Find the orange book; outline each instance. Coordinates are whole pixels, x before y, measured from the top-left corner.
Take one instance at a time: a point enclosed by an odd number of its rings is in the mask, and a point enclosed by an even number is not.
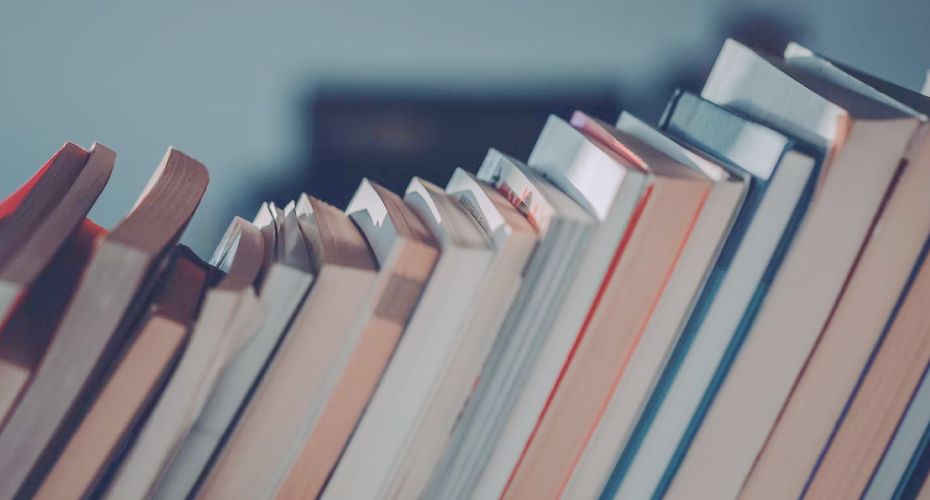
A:
[[[647,190],[628,225],[621,245],[611,265],[613,272],[601,288],[599,305],[589,315],[545,409],[502,496],[506,500],[557,499],[612,393],[613,386],[622,374],[686,243],[711,188],[711,181],[695,170],[677,162],[616,129],[576,112],[571,123],[592,141],[604,147],[622,163],[635,163],[649,173]]]
[[[368,319],[362,325],[358,338],[315,426],[309,433],[294,464],[275,497],[279,500],[315,500],[322,491],[368,402],[416,305],[421,291],[430,274],[438,253],[435,241],[423,224],[400,197],[384,188],[364,180],[346,211],[365,235],[381,268],[380,274]]]
[[[177,257],[164,286],[153,303],[147,318],[93,405],[35,495],[33,500],[61,500],[85,498],[106,469],[107,465],[135,422],[145,416],[147,405],[156,397],[158,386],[170,374],[172,363],[177,357],[194,318],[207,275],[206,268],[189,256],[181,254]]]

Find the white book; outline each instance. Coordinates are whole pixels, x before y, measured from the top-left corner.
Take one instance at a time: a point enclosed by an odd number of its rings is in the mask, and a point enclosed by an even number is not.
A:
[[[261,269],[262,259],[254,269],[240,270],[243,262],[240,224],[246,223],[237,217],[221,242],[210,263],[227,274],[215,288],[208,290],[184,356],[210,359],[201,366],[194,365],[190,367],[201,372],[189,378],[197,383],[197,391],[192,400],[185,425],[187,430],[203,409],[218,379],[232,358],[262,325],[265,320],[263,307],[256,294],[253,284]],[[147,498],[184,498],[199,475],[198,470],[187,476],[190,470],[183,467],[184,450],[189,436],[185,434],[172,452],[172,457],[158,479]],[[173,376],[183,376],[178,369]]]
[[[441,377],[446,366],[445,361],[467,331],[468,321],[488,282],[488,274],[494,255],[488,235],[457,203],[441,189],[418,178],[413,178],[407,190],[404,200],[423,220],[440,245],[440,255],[428,284],[381,380],[354,432],[323,495],[322,499],[374,499],[391,478],[389,474],[394,461],[402,451],[406,435],[416,432],[419,414],[428,403],[433,381]]]
[[[148,498],[154,482],[171,460],[203,406],[220,373],[230,358],[251,336],[264,320],[263,311],[251,285],[261,266],[263,245],[260,231],[249,223],[235,218],[210,262],[229,274],[214,288],[208,291],[187,345],[179,362],[141,431],[108,492],[110,498]]]
[[[647,181],[647,174],[639,168],[610,154],[566,122],[551,115],[530,156],[528,164],[585,209],[599,221],[551,329],[542,341],[537,355],[524,361],[529,367],[525,382],[505,397],[513,400],[504,405],[501,418],[505,423],[471,498],[500,498],[540,418],[586,319],[597,306],[597,293],[609,278],[608,268],[618,249]]]
[[[395,462],[389,475],[390,481],[380,494],[379,498],[404,499],[417,499],[424,492],[429,478],[464,406],[522,282],[522,274],[538,239],[538,233],[501,193],[462,169],[456,169],[446,187],[446,191],[489,236],[495,252],[484,288],[467,328],[443,364],[447,367],[443,376],[436,379],[431,388],[430,404],[406,439],[404,452]],[[496,161],[493,152],[489,159]]]
[[[774,118],[787,129],[804,131],[809,135],[820,135],[824,121],[835,113],[811,114],[811,102],[815,109],[841,109],[845,125],[832,134],[819,137],[833,150],[814,200],[744,341],[697,430],[666,493],[666,499],[704,498],[735,499],[739,493],[836,303],[868,237],[920,120],[899,110],[829,81],[776,65],[750,49],[731,40],[726,43],[702,93],[719,103],[761,120]]]
[[[608,270],[645,185],[646,175],[644,171],[613,156],[567,123],[555,117],[550,117],[530,157],[530,167],[543,176],[599,221],[586,245],[571,282],[548,330],[538,330],[524,342],[514,342],[511,357],[501,365],[499,374],[491,378],[485,404],[493,405],[487,414],[496,420],[484,425],[485,445],[475,470],[481,472],[473,488],[465,482],[465,498],[496,498],[501,495],[535,427],[589,313],[597,303],[597,293],[608,276]],[[530,324],[536,318],[520,319]]]
[[[257,493],[249,487],[226,489],[224,481],[209,481],[201,495],[208,493],[217,498],[274,498],[298,495],[317,497],[325,486],[393,353],[433,268],[437,252],[433,238],[419,219],[398,196],[364,178],[344,214],[330,219],[330,231],[314,230],[310,224],[300,223],[306,232],[313,245],[315,258],[320,258],[316,248],[325,248],[324,261],[356,261],[363,255],[379,268],[374,284],[374,293],[368,294],[357,313],[346,316],[355,319],[335,356],[328,351],[320,356],[323,361],[317,362],[310,359],[322,352],[311,348],[305,356],[289,356],[299,364],[302,357],[308,366],[325,364],[321,385],[315,386],[321,379],[314,377],[315,404],[302,414],[303,426],[297,432],[283,431],[272,422],[262,428],[290,439],[293,445],[267,488],[263,484]],[[361,290],[356,281],[337,280],[344,292]],[[313,301],[320,306],[335,295],[327,293]],[[306,318],[308,324],[317,327],[315,312]],[[239,476],[250,477],[249,467],[238,469]],[[324,265],[323,274],[336,270]],[[292,377],[286,376],[280,378],[290,385]],[[290,418],[290,411],[281,411],[280,415]],[[288,390],[280,392],[286,398]]]
[[[314,284],[284,339],[255,389],[247,408],[238,422],[200,495],[202,499],[259,498],[271,495],[286,477],[303,448],[303,438],[322,407],[321,395],[330,376],[332,366],[343,349],[370,300],[377,278],[374,258],[358,231],[341,210],[303,195],[296,210],[286,210],[287,217],[296,218],[300,237],[295,246],[307,250],[313,245],[313,254],[306,252],[313,263]]]
[[[667,469],[674,463],[680,443],[685,439],[706,392],[712,390],[718,369],[726,360],[731,344],[739,341],[767,287],[771,266],[776,266],[790,240],[816,177],[815,160],[785,136],[751,122],[688,93],[673,97],[661,127],[677,140],[689,143],[721,160],[736,166],[752,176],[749,194],[706,286],[681,334],[677,345],[618,462],[604,493],[606,498],[631,499],[653,498],[663,486]]]
[[[238,349],[220,372],[199,414],[175,452],[173,458],[153,488],[149,498],[169,500],[184,498],[197,487],[201,478],[207,474],[212,458],[221,451],[218,446],[234,424],[239,411],[257,380],[310,287],[313,277],[308,271],[309,261],[304,253],[296,254],[301,261],[280,261],[289,245],[282,221],[276,221],[267,205],[263,206],[255,220],[265,236],[265,267],[258,299],[265,311],[265,320],[254,332],[250,339]],[[133,497],[111,496],[114,500]],[[289,228],[298,232],[294,236],[300,237],[299,228]],[[127,483],[127,488],[138,486]]]
[[[565,500],[597,500],[621,450],[653,388],[713,266],[745,197],[750,177],[734,169],[729,170],[689,150],[625,111],[617,121],[617,129],[641,141],[658,151],[679,162],[705,174],[714,184],[680,259],[613,394],[560,497]]]
[[[527,266],[522,285],[488,357],[477,384],[433,473],[423,498],[440,499],[469,498],[490,452],[501,431],[498,421],[499,407],[511,400],[508,396],[526,377],[523,359],[538,352],[542,338],[549,331],[568,290],[574,271],[581,263],[594,221],[583,209],[523,164],[492,149],[477,176],[505,194],[510,201],[538,229],[542,239]]]

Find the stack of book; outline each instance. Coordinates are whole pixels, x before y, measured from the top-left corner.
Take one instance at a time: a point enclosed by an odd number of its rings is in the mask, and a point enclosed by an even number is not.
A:
[[[344,211],[304,194],[286,205],[263,204],[252,222],[236,217],[208,263],[177,243],[208,185],[205,166],[170,148],[133,210],[109,232],[85,217],[108,180],[116,155],[98,143],[87,151],[69,142],[25,185],[0,205],[0,500],[232,500],[421,500],[866,499],[930,498],[930,375],[930,264],[923,266],[930,240],[930,100],[792,44],[776,58],[731,41],[726,42],[700,95],[677,91],[656,128],[624,112],[614,126],[578,111],[567,121],[550,117],[526,163],[493,149],[475,174],[459,168],[444,189],[415,177],[401,194],[364,179]]]

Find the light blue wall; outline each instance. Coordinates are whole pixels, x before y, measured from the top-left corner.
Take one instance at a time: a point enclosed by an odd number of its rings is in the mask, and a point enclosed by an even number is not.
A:
[[[130,207],[169,144],[203,161],[211,169],[211,186],[184,240],[207,256],[233,214],[229,204],[239,188],[258,178],[288,174],[280,169],[264,170],[255,165],[285,165],[298,146],[298,100],[314,81],[335,79],[365,84],[389,82],[492,91],[499,85],[616,81],[625,102],[652,95],[655,79],[672,71],[677,64],[710,65],[722,41],[721,29],[726,19],[751,9],[769,8],[803,27],[802,44],[911,88],[919,86],[930,61],[930,1],[837,0],[761,2],[661,0],[609,1],[437,1],[245,2],[241,1],[53,2],[0,1],[0,197],[12,191],[67,139],[88,147],[96,139],[118,152],[116,171],[90,216],[103,225],[112,226]]]

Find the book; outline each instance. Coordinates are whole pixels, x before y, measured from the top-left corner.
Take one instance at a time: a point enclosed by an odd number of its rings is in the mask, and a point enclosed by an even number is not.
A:
[[[831,135],[818,136],[832,150],[807,216],[771,285],[756,318],[729,369],[693,435],[681,447],[682,458],[667,471],[670,481],[666,498],[736,498],[823,329],[833,313],[834,306],[857,263],[862,263],[860,250],[873,231],[873,221],[880,214],[909,143],[919,124],[919,119],[825,79],[817,78],[770,60],[733,41],[726,42],[702,93],[712,101],[727,105],[762,121],[782,123],[783,129],[804,130],[807,135],[821,134],[824,121],[834,116],[845,122]],[[812,110],[827,109],[823,114],[812,114]]]
[[[236,294],[243,305],[229,304],[227,311],[257,311],[240,319],[237,315],[230,317],[224,328],[239,328],[241,333],[234,335],[240,339],[219,354],[210,372],[212,380],[201,393],[202,406],[179,449],[153,488],[152,498],[174,499],[184,496],[195,496],[218,458],[223,452],[224,445],[236,428],[239,417],[248,405],[255,386],[260,382],[265,369],[285,336],[313,281],[311,257],[297,243],[305,244],[299,226],[293,218],[288,223],[286,214],[273,204],[263,203],[253,221],[262,236],[261,267],[255,270],[254,265],[259,256],[250,254],[250,279],[237,280]],[[256,283],[258,302],[252,301],[251,283]],[[224,260],[222,253],[215,256],[215,260]]]
[[[523,282],[453,433],[433,473],[424,498],[461,498],[470,496],[500,433],[503,422],[495,422],[499,415],[505,418],[509,414],[512,402],[506,395],[519,390],[546,334],[550,330],[565,297],[571,294],[568,289],[573,273],[578,267],[594,225],[594,219],[577,204],[524,164],[495,150],[491,150],[478,173],[478,178],[488,183],[503,194],[539,231],[541,240],[527,265]]]
[[[100,240],[38,369],[0,433],[0,498],[12,499],[20,488],[30,490],[55,460],[87,409],[109,368],[106,362],[112,353],[120,350],[138,313],[145,305],[154,285],[164,270],[166,249],[171,248],[194,212],[207,185],[208,177],[204,166],[175,149],[169,149],[132,212],[112,231]]]
[[[339,352],[345,347],[356,321],[373,290],[377,277],[377,269],[374,259],[361,234],[341,211],[319,200],[302,195],[294,209],[285,209],[286,216],[295,219],[302,240],[294,245],[308,247],[314,283],[278,351],[263,377],[200,494],[200,498],[256,498],[272,495],[286,476],[300,451],[301,437],[319,414],[326,381]]]
[[[184,418],[178,441],[147,498],[185,498],[197,482],[216,445],[215,436],[210,434],[204,435],[199,427],[190,423],[190,419],[202,412],[218,378],[231,359],[255,333],[264,319],[264,311],[256,295],[254,284],[264,262],[265,240],[260,228],[236,216],[210,259],[211,265],[225,274],[220,281],[206,292],[193,336],[198,342],[188,348],[197,351],[189,364],[193,372],[190,376],[197,391],[189,395],[187,414],[177,413]]]
[[[837,423],[841,420],[848,399],[854,392],[876,344],[880,342],[885,325],[891,317],[930,234],[930,204],[923,193],[930,185],[930,147],[926,143],[926,116],[920,113],[930,111],[925,101],[922,112],[911,109],[909,113],[922,121],[905,158],[906,163],[883,203],[885,207],[859,257],[859,262],[805,366],[745,485],[741,494],[742,498],[765,498],[783,491],[799,492],[813,470]],[[794,44],[786,54],[785,64],[821,78],[829,79],[873,99],[888,101],[887,97],[830,62]],[[913,438],[915,447],[921,431]],[[903,104],[887,102],[899,108]],[[914,94],[921,101],[926,99]]]
[[[488,458],[471,495],[480,498],[496,498],[503,494],[511,474],[515,469],[565,365],[570,359],[576,339],[585,334],[593,314],[600,304],[617,268],[619,256],[625,249],[624,232],[636,225],[641,209],[641,198],[646,192],[646,173],[641,167],[611,154],[609,149],[556,117],[550,117],[529,159],[529,166],[568,194],[571,199],[599,221],[579,268],[549,331],[543,330],[532,337],[533,351],[521,361],[524,380],[515,379],[510,390],[519,391],[519,396],[503,402],[498,423],[490,428],[492,441],[487,448]],[[595,178],[602,180],[600,184],[592,183]]]
[[[600,494],[621,449],[659,376],[684,324],[690,313],[743,203],[749,186],[749,175],[737,169],[714,162],[686,148],[625,111],[617,121],[617,128],[629,142],[638,144],[631,152],[648,164],[651,157],[663,162],[675,161],[707,176],[714,184],[667,284],[619,380],[614,379],[609,401],[604,404],[596,426],[589,434],[583,451],[575,460],[570,479],[563,479],[560,499],[596,499]]]
[[[927,431],[930,418],[930,385],[925,374],[918,389],[912,397],[906,411],[885,451],[878,466],[873,473],[863,496],[863,500],[875,500],[899,498],[908,498],[902,494],[916,481],[923,478],[926,473],[926,466],[922,467],[930,435]]]
[[[601,285],[596,309],[592,308],[579,334],[506,486],[501,499],[557,499],[603,410],[615,381],[623,375],[629,359],[640,339],[710,193],[711,181],[704,174],[654,152],[640,141],[580,112],[576,112],[569,123],[591,141],[603,147],[616,161],[633,163],[648,174],[644,191],[611,264],[610,279]]]
[[[834,433],[817,466],[813,471],[803,492],[803,498],[842,498],[838,495],[862,494],[913,395],[930,361],[930,346],[926,339],[927,323],[926,306],[928,283],[930,279],[930,266],[922,265],[916,273],[882,342],[873,355],[871,362]],[[855,455],[843,455],[849,450]]]
[[[928,454],[928,441],[930,441],[930,433],[925,432],[920,441],[920,446],[913,456],[906,475],[902,477],[900,482],[895,489],[891,498],[898,499],[918,499],[923,500],[927,498],[930,493],[930,487],[928,487],[927,475],[930,470],[930,454]]]
[[[0,384],[3,388],[0,400],[0,423],[13,408],[42,358],[46,349],[92,255],[95,241],[107,231],[86,218],[62,245],[51,261],[31,285],[11,314],[0,332]]]
[[[930,485],[928,482],[924,482],[917,495],[916,500],[925,500],[930,499]],[[925,88],[929,86],[925,85]],[[924,90],[929,92],[930,90]]]
[[[71,188],[83,170],[88,160],[88,152],[76,144],[68,142],[37,171],[35,175],[15,192],[10,198],[0,226],[0,267],[7,268],[11,260],[20,254],[32,235],[36,227],[46,222],[49,216],[58,208],[58,204]],[[92,196],[84,202],[92,205],[95,200]],[[57,239],[62,240],[69,234],[57,234]],[[54,254],[55,246],[47,253]]]
[[[218,334],[233,335],[228,331],[218,330],[208,322],[212,317],[202,316],[195,327],[192,338],[171,379],[162,392],[146,423],[140,430],[131,449],[115,473],[104,498],[113,499],[146,498],[182,442],[204,405],[204,385],[211,386],[217,373],[211,369],[211,356],[223,350],[216,347]],[[243,274],[253,274],[264,244],[257,243],[258,233],[244,221],[235,219],[222,243],[236,245],[236,254],[242,245],[241,261],[252,261],[245,265]],[[240,325],[257,325],[256,318],[244,317]],[[242,279],[234,274],[232,278],[242,283]],[[250,330],[239,335],[249,335],[254,332]],[[236,240],[230,242],[230,231]]]
[[[132,440],[133,428],[145,419],[152,402],[157,399],[159,387],[166,381],[183,347],[196,313],[207,278],[207,269],[190,253],[179,250],[137,333],[118,362],[117,366],[65,448],[61,455],[32,498],[61,500],[86,498],[106,475],[108,463],[118,459],[120,446]]]
[[[561,310],[548,334],[539,338],[539,350],[536,358],[528,358],[526,379],[519,394],[507,406],[513,409],[503,414],[505,425],[478,482],[472,497],[499,497],[504,494],[541,417],[545,412],[580,340],[597,324],[596,315],[599,308],[612,308],[609,297],[619,279],[618,271],[627,248],[628,236],[638,226],[645,206],[651,198],[648,173],[643,167],[615,154],[598,138],[586,133],[555,117],[549,118],[528,161],[530,167],[551,182],[599,221]],[[693,201],[685,195],[685,202]]]
[[[7,202],[8,211],[0,224],[0,347],[0,423],[10,411],[40,361],[87,261],[87,247],[84,243],[98,233],[92,225],[84,226],[86,215],[106,184],[113,167],[115,154],[97,143],[89,153],[73,143],[67,143],[16,193]]]
[[[417,431],[418,415],[430,401],[432,382],[441,378],[457,345],[468,331],[468,317],[473,315],[487,284],[494,253],[488,234],[441,188],[415,176],[408,185],[404,198],[406,204],[418,216],[438,244],[439,255],[425,288],[378,386],[357,426],[323,495],[323,499],[354,498],[358,500],[380,498],[382,490],[387,484],[393,462],[402,454],[405,436]]]
[[[655,127],[623,112],[614,127],[580,111],[562,118],[547,114],[542,130],[517,131],[524,139],[539,134],[528,159],[489,150],[475,175],[447,163],[421,173],[413,162],[392,173],[390,186],[362,178],[346,210],[340,186],[320,186],[286,204],[263,203],[252,222],[235,217],[207,264],[178,242],[206,190],[206,168],[171,147],[132,209],[111,232],[86,218],[112,172],[115,154],[97,143],[89,151],[69,142],[0,205],[0,500],[53,499],[162,500],[528,500],[844,498],[906,500],[930,496],[930,339],[926,338],[930,240],[930,100],[793,43],[774,58],[728,39],[700,95],[676,90]],[[327,178],[351,180],[337,167]]]
[[[105,184],[113,165],[111,152],[102,147],[97,148],[97,157],[86,174],[81,176],[88,161],[89,153],[73,143],[66,143],[32,178],[6,201],[0,231],[0,324],[5,324],[24,294],[77,225],[81,223]],[[108,155],[107,161],[101,161]]]
[[[930,437],[925,431],[930,421],[930,384],[926,383],[928,378],[926,373],[919,389],[913,396],[905,416],[900,423],[894,437],[885,452],[880,465],[876,470],[863,497],[869,500],[892,497],[920,486],[914,484],[917,477],[923,477],[918,471],[923,449]],[[853,78],[846,80],[852,83],[860,82],[867,87],[858,86],[867,92],[878,91],[880,96],[887,96],[891,104],[903,105],[907,108],[926,111],[926,100],[919,94],[879,79],[831,59],[830,63]],[[785,57],[799,56],[804,57],[814,55],[812,52],[794,44],[789,44]],[[908,493],[903,493],[907,499]]]
[[[467,329],[461,336],[460,342],[442,364],[449,366],[444,375],[432,383],[432,402],[415,427],[416,431],[408,434],[404,456],[394,461],[390,485],[382,495],[392,498],[417,498],[424,492],[436,462],[453,431],[458,416],[465,405],[523,280],[522,274],[538,240],[538,232],[506,198],[492,186],[477,179],[474,175],[460,168],[455,170],[445,189],[488,235],[495,252],[483,295],[473,309]],[[497,155],[492,151],[485,157],[494,162]]]
[[[813,147],[746,119],[687,92],[674,94],[659,127],[677,140],[701,149],[713,157],[741,169],[751,177],[746,198],[728,237],[672,353],[629,438],[605,487],[604,498],[636,499],[660,496],[668,480],[666,472],[679,458],[681,445],[693,431],[695,415],[700,415],[705,395],[713,393],[754,316],[807,208],[818,174],[817,152]]]
[[[174,456],[203,406],[206,398],[228,358],[254,332],[262,318],[261,311],[250,287],[262,260],[264,243],[258,229],[246,221],[236,218],[231,224],[212,259],[226,274],[214,289],[207,291],[204,304],[185,349],[170,380],[162,391],[147,420],[138,432],[131,450],[118,466],[113,479],[106,491],[106,498],[147,498],[159,477]]]
[[[345,212],[365,237],[380,269],[374,289],[344,347],[334,361],[321,400],[321,408],[315,420],[301,436],[295,460],[286,478],[273,497],[279,499],[315,499],[325,494],[324,490],[371,399],[388,364],[415,310],[438,257],[436,242],[424,224],[399,196],[366,179],[360,185]]]

